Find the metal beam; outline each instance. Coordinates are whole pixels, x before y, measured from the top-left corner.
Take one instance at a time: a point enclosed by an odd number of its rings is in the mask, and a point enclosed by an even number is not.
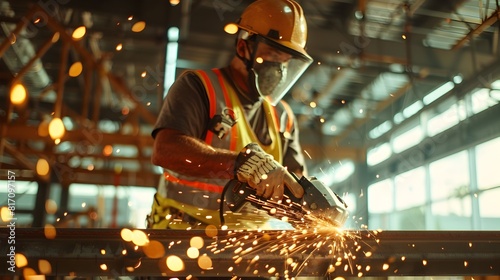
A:
[[[134,145],[140,147],[151,147],[153,143],[153,139],[148,135],[129,135],[104,133],[96,129],[82,129],[74,131],[67,131],[61,141],[71,141],[77,150],[67,153],[51,153],[47,155],[47,158],[55,157],[59,159],[64,158],[68,160],[74,156],[98,158],[103,158],[103,155],[88,154],[86,149],[81,150],[78,147],[94,146],[98,147],[106,145]],[[70,167],[65,163],[59,161],[52,164],[57,176],[60,181],[78,183],[101,184],[113,185],[114,170],[95,170],[91,171]],[[108,160],[117,162],[124,161],[136,161],[140,163],[142,171],[128,171],[124,170],[122,176],[122,185],[147,186],[153,187],[157,184],[159,175],[153,172],[149,158],[144,155],[144,149],[138,151],[139,155],[134,158],[128,158],[112,156],[105,158]],[[53,141],[48,137],[39,137],[37,127],[20,125],[12,125],[2,124],[6,129],[5,139],[14,140],[42,141],[52,145]],[[23,168],[27,168],[31,170],[35,170],[35,164],[26,156],[33,155],[37,158],[44,152],[40,151],[32,151],[19,148],[5,142],[6,148],[6,152],[16,158]],[[47,178],[33,178],[33,180],[45,179]]]
[[[371,112],[362,118],[354,120],[340,135],[334,137],[332,141],[333,145],[337,145],[349,136],[352,135],[352,132],[359,128],[367,122],[369,121],[372,116],[377,114],[381,112],[405,94],[409,90],[410,90],[413,85],[411,81],[406,83],[394,92],[390,93],[388,98],[376,104],[376,105]]]
[[[114,185],[116,172],[113,170],[95,170],[91,171],[80,168],[72,168],[66,165],[58,163],[55,163],[52,167],[54,176],[51,180],[66,186],[73,184],[108,185]],[[160,178],[162,175],[149,171],[131,171],[123,170],[120,174],[120,181],[119,186],[128,186],[152,188],[156,188]],[[16,172],[16,180],[19,181],[42,181],[41,180],[35,171],[29,170],[17,166],[1,169],[0,170],[0,174],[6,176],[8,170]]]
[[[452,50],[455,50],[459,48],[469,41],[475,36],[481,34],[484,30],[488,28],[497,22],[500,16],[500,9],[499,11],[498,9],[494,12],[486,19],[479,25],[473,29],[465,36],[456,43],[452,48]]]
[[[41,7],[36,4],[30,12],[31,13],[38,13],[44,15],[47,25],[53,32],[57,32],[60,34],[62,41],[68,44],[78,52],[82,56],[84,60],[90,64],[89,66],[95,69],[104,76],[108,78],[110,82],[115,89],[133,102],[138,107],[134,108],[139,111],[144,120],[152,124],[154,124],[156,120],[156,116],[151,113],[142,103],[135,98],[133,93],[124,85],[119,82],[118,78],[104,69],[103,65],[97,62],[89,52],[78,42],[72,39],[72,37],[67,33],[66,29],[62,26],[50,15]]]
[[[105,133],[95,128],[83,128],[83,129],[72,131],[66,131],[62,141],[68,141],[90,145],[113,145],[117,144],[130,145],[136,145],[137,143],[141,143],[145,146],[152,146],[153,140],[150,135],[130,135],[115,133]],[[49,142],[53,142],[49,137],[40,137],[38,134],[38,128],[33,126],[13,125],[7,124],[6,138],[14,140],[29,139],[34,141],[36,140]]]
[[[36,53],[35,56],[30,59],[28,63],[24,65],[24,67],[15,74],[15,79],[18,80],[20,79],[33,67],[34,63],[38,61],[49,49],[52,45],[58,41],[58,39],[59,35],[56,33],[44,43]]]
[[[61,59],[59,67],[57,83],[56,91],[57,95],[54,107],[54,118],[62,118],[61,112],[62,112],[64,92],[64,86],[67,75],[66,70],[68,62],[68,57],[70,49],[69,43],[63,42],[61,54]]]
[[[47,215],[46,208],[46,203],[50,196],[49,197],[51,186],[50,182],[43,182],[37,181],[37,191],[36,195],[35,204],[32,213],[33,217],[32,226],[35,227],[41,227],[45,224]]]
[[[47,182],[50,180],[49,176],[42,176],[37,174],[36,167],[36,163],[33,163],[31,159],[30,159],[24,154],[19,151],[18,151],[17,147],[13,145],[8,143],[6,141],[2,144],[4,144],[4,148],[7,153],[8,153],[13,157],[26,169],[33,171],[35,177],[33,178],[38,181],[43,182]]]
[[[0,243],[0,262],[9,264],[9,254],[22,254],[28,259],[28,266],[10,271],[6,269],[0,270],[0,275],[11,276],[23,275],[28,267],[40,275],[39,264],[43,262],[47,276],[135,276],[192,277],[210,276],[215,277],[271,277],[275,276],[288,278],[317,277],[321,279],[331,279],[335,277],[402,276],[481,276],[500,275],[500,231],[384,231],[380,232],[366,231],[340,231],[333,229],[313,233],[300,230],[278,231],[243,231],[239,232],[217,231],[215,227],[211,230],[143,230],[150,240],[147,246],[137,246],[121,238],[120,229],[15,228],[15,245],[14,250],[5,242]],[[13,230],[8,228],[0,228],[0,240],[9,240]],[[196,249],[191,241],[195,237],[202,240],[203,244]],[[187,251],[191,247],[190,251],[199,254],[189,257]],[[179,265],[173,266],[171,260],[176,260]]]
[[[7,35],[5,39],[0,45],[0,57],[2,57],[10,46],[11,44],[17,40],[16,36],[23,30],[27,27],[30,22],[26,19],[33,17],[33,16],[35,14],[35,10],[30,10],[26,15],[25,17],[22,17],[10,34]]]

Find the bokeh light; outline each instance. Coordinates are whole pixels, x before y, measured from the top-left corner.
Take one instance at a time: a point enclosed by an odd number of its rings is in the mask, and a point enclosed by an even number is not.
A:
[[[212,260],[208,255],[204,254],[198,258],[198,265],[200,268],[205,270],[212,269]]]
[[[167,257],[166,262],[167,267],[172,271],[176,272],[185,270],[184,269],[184,263],[180,257],[173,255]]]
[[[50,262],[46,260],[42,259],[41,258],[38,262],[38,267],[41,274],[47,275],[52,273],[52,268]]]
[[[56,236],[56,229],[53,225],[47,224],[44,227],[44,234],[47,239],[54,239]]]
[[[83,70],[83,66],[81,62],[76,62],[72,64],[69,69],[69,73],[68,71],[70,77],[76,77],[80,75],[81,74]]]
[[[209,237],[213,237],[217,236],[218,232],[218,230],[216,226],[214,225],[208,225],[205,229],[205,234]]]
[[[28,265],[28,261],[26,257],[22,254],[20,253],[16,253],[15,255],[15,259],[16,265],[19,269],[20,268],[24,267]]]
[[[165,254],[165,249],[162,243],[156,240],[151,240],[149,243],[144,246],[143,250],[146,256],[153,259],[160,258],[164,256]]]
[[[27,91],[23,84],[19,83],[15,83],[11,88],[10,95],[10,99],[12,103],[12,104],[17,105],[23,104],[25,101],[27,97]]]
[[[7,222],[11,220],[12,218],[12,212],[5,206],[6,207],[1,207],[0,211],[0,215],[3,222]]]
[[[132,241],[135,245],[139,246],[143,246],[149,243],[149,239],[147,235],[143,231],[139,230],[133,230],[132,233]]]
[[[105,145],[103,149],[103,155],[105,156],[109,156],[111,155],[113,151],[113,147],[110,145]]]
[[[48,129],[49,125],[49,120],[47,119],[45,119],[41,121],[38,128],[38,135],[41,137],[45,137],[49,135]]]
[[[198,248],[194,247],[189,247],[191,248],[188,248],[187,252],[187,256],[192,259],[195,259],[199,257],[199,252]]]
[[[128,242],[132,241],[133,235],[132,231],[131,230],[127,228],[123,228],[120,233],[121,237],[124,241]]]
[[[190,246],[195,248],[200,249],[204,246],[204,241],[201,237],[197,236],[195,236],[190,239]]]
[[[53,140],[57,139],[61,139],[64,136],[65,132],[65,127],[61,119],[57,117],[54,117],[50,122],[48,127],[48,131],[50,136]]]
[[[73,31],[72,36],[73,39],[78,40],[82,39],[85,36],[86,32],[86,27],[84,26],[80,26]]]
[[[232,23],[225,25],[224,30],[226,33],[231,34],[236,34],[238,30],[238,26],[236,24]]]
[[[45,176],[49,174],[50,168],[50,166],[47,160],[43,158],[39,158],[37,161],[36,166],[36,170],[37,174],[41,176]]]
[[[140,32],[144,30],[146,26],[146,23],[143,21],[139,21],[137,22],[132,26],[131,30],[134,32]]]
[[[45,209],[48,214],[52,214],[52,215],[56,213],[57,211],[57,204],[54,200],[50,199],[47,199],[45,203]]]
[[[27,267],[23,269],[23,277],[28,280],[35,279],[33,280],[37,280],[40,279],[36,277],[37,275],[36,271],[33,269],[29,267]]]

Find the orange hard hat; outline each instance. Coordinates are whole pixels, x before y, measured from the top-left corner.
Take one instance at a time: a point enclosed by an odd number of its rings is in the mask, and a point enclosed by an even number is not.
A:
[[[282,46],[297,52],[308,58],[310,58],[305,49],[307,38],[307,24],[301,6],[296,2],[292,0],[257,0],[251,4],[245,9],[237,23],[231,23],[226,26],[225,30],[230,33],[236,33],[234,26],[246,31],[251,35],[256,34],[260,35],[277,43]],[[230,32],[228,27],[233,27],[233,32]]]

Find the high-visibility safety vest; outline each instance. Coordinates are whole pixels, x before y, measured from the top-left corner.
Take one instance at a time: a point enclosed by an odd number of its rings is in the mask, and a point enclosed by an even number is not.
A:
[[[283,144],[279,133],[290,133],[293,126],[293,119],[290,107],[283,100],[280,107],[273,107],[269,102],[263,102],[265,115],[271,141],[270,145],[265,145],[259,141],[245,115],[244,109],[234,89],[218,68],[210,71],[198,70],[193,71],[201,80],[207,92],[209,103],[209,114],[211,118],[223,112],[231,112],[237,120],[226,136],[221,139],[213,131],[207,131],[204,141],[212,147],[226,149],[233,151],[239,151],[249,143],[257,143],[278,162],[282,163]],[[160,209],[153,209],[152,213],[169,214],[160,210],[171,207],[175,208],[192,217],[206,224],[212,224],[217,226],[220,224],[219,211],[222,190],[228,181],[215,174],[205,178],[192,177],[183,175],[170,170],[164,170],[164,181],[167,197],[163,197],[156,193],[153,207],[157,207]],[[168,228],[185,228],[189,226],[179,221],[169,221]],[[226,224],[239,219],[228,214],[225,218]],[[152,224],[153,228],[165,228],[166,224],[158,225]],[[250,216],[245,218],[252,219]]]

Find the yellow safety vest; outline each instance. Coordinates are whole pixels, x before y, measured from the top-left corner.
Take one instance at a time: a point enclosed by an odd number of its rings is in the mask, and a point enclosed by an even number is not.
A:
[[[208,71],[199,70],[193,71],[201,80],[206,90],[209,102],[209,114],[211,118],[227,109],[233,113],[237,121],[228,134],[223,139],[219,139],[212,131],[207,131],[204,141],[214,147],[235,151],[239,151],[249,143],[257,143],[268,153],[272,155],[278,162],[282,162],[283,154],[280,132],[290,132],[293,126],[293,119],[291,110],[287,104],[283,102],[287,117],[283,123],[276,108],[267,102],[263,102],[264,110],[271,140],[269,145],[262,144],[253,131],[245,115],[244,109],[233,87],[226,79],[219,69]],[[221,200],[221,193],[228,179],[219,179],[216,174],[212,178],[197,178],[183,175],[170,170],[164,170],[163,184],[167,191],[167,198],[156,193],[151,215],[148,219],[151,228],[173,228],[184,229],[191,226],[184,221],[172,219],[169,215],[169,209],[174,208],[188,215],[205,224],[220,225],[219,212],[219,204]],[[255,209],[247,209],[246,214],[239,213],[225,216],[226,224],[235,228],[256,228],[265,223],[262,218],[262,213],[257,213]]]

